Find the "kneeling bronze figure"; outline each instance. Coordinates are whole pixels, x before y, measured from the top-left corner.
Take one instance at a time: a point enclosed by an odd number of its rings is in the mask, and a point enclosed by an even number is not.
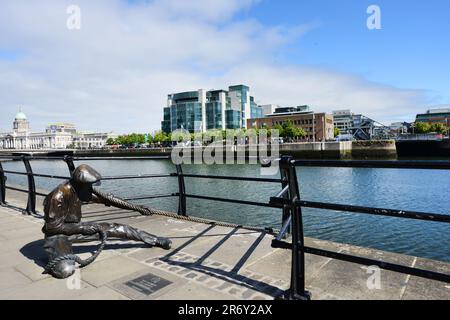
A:
[[[44,214],[45,223],[42,229],[46,239],[44,247],[49,257],[49,262],[46,267],[45,273],[49,273],[58,278],[67,278],[75,272],[77,262],[82,267],[92,262],[98,255],[105,244],[106,239],[110,237],[144,242],[150,246],[155,246],[167,249],[171,248],[171,242],[168,238],[159,237],[127,225],[111,223],[82,222],[82,203],[91,202],[100,203],[110,206],[116,206],[122,208],[127,208],[146,214],[146,208],[130,204],[123,200],[110,195],[105,195],[92,187],[101,182],[101,175],[88,165],[80,165],[73,173],[71,179],[55,188],[44,200]],[[79,238],[90,239],[100,238],[102,244],[95,254],[88,259],[84,260],[73,254],[72,247],[72,241]]]

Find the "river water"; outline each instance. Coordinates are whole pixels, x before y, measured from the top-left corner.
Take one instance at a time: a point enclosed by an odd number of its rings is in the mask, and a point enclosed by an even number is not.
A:
[[[450,214],[450,171],[424,170],[347,168],[297,168],[302,200],[330,202],[346,204]],[[304,208],[304,227],[306,236],[327,240],[450,262],[450,225],[445,223],[427,222],[343,212]],[[193,199],[187,199],[187,211],[189,215],[253,226],[281,228],[281,209],[275,209]],[[255,201],[268,202],[270,196],[274,196],[281,188],[279,184],[252,182],[186,178],[186,193]],[[109,181],[104,181],[101,188],[122,197],[131,197],[178,192],[177,177],[162,178]],[[84,162],[94,167],[103,175],[108,176],[133,174],[175,173],[175,166],[168,160],[134,161],[102,160]],[[184,165],[183,169],[185,173],[279,178],[279,174],[272,176],[262,176],[260,165]],[[34,173],[41,173],[68,176],[67,165],[61,161],[32,161]],[[177,208],[177,197],[137,201],[142,204],[176,212]],[[59,180],[36,178],[37,188],[49,191],[58,184]],[[26,178],[8,174],[8,183],[26,185]],[[5,170],[24,170],[22,162],[2,164]]]

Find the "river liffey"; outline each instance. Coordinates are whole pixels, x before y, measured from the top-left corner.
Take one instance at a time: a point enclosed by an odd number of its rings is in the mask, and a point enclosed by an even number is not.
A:
[[[341,168],[297,168],[302,200],[330,202],[346,204],[450,214],[450,171],[389,169]],[[303,208],[305,235],[311,237],[450,262],[450,224],[438,223],[343,212],[340,212]],[[189,215],[253,226],[281,228],[281,209],[275,209],[195,199],[187,199],[187,211]],[[193,194],[266,202],[281,189],[280,184],[237,181],[186,178],[186,193]],[[104,181],[101,188],[121,197],[134,197],[158,194],[166,194],[179,191],[176,177],[145,179]],[[133,160],[103,160],[99,161],[84,161],[106,176],[112,176],[132,174],[150,174],[175,172],[175,167],[170,161],[164,160],[137,161]],[[278,178],[280,174],[273,176],[262,176],[260,165],[185,165],[183,169],[185,173]],[[50,174],[68,176],[68,170],[63,161],[32,161],[32,166],[35,173]],[[159,199],[145,200],[138,203],[157,208],[177,212],[177,197]],[[37,188],[49,191],[58,184],[59,180],[36,178]],[[20,184],[26,186],[26,177],[8,174],[8,184]],[[22,162],[3,163],[4,170],[24,170]]]

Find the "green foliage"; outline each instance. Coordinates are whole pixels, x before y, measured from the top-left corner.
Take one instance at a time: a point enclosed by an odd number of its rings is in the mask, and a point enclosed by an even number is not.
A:
[[[442,123],[435,123],[431,124],[423,122],[417,122],[415,123],[414,124],[414,133],[422,134],[431,133],[445,134],[449,132],[449,127],[446,126]]]
[[[140,145],[151,142],[153,138],[152,138],[151,134],[144,134],[132,133],[133,134],[126,135],[122,135],[118,137],[115,139],[109,138],[106,143],[108,145],[120,145],[127,146]]]
[[[288,120],[281,126],[279,125],[275,125],[274,128],[275,129],[279,130],[279,136],[287,139],[290,140],[306,136],[306,132],[302,128],[296,127],[292,121]]]
[[[162,143],[170,141],[172,137],[170,138],[165,132],[161,131],[157,131],[154,136],[153,138],[153,142],[158,143]]]
[[[415,122],[414,127],[414,132],[417,133],[422,134],[431,132],[430,131],[430,124],[422,122]]]
[[[334,127],[334,137],[336,137],[340,135],[340,129],[336,127]]]
[[[430,132],[435,132],[441,134],[447,133],[449,129],[449,128],[444,125],[445,124],[439,123],[435,123],[430,125]]]

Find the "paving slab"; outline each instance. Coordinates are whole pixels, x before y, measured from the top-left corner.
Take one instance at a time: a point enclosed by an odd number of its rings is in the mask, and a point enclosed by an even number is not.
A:
[[[25,207],[26,195],[8,191],[9,206],[0,208],[0,299],[177,299],[235,299],[256,300],[273,299],[289,288],[291,272],[291,254],[289,250],[270,248],[273,236],[240,228],[230,228],[158,216],[141,216],[133,212],[97,205],[90,205],[83,207],[86,213],[86,221],[104,221],[129,224],[145,231],[170,238],[173,243],[171,250],[148,247],[139,242],[109,239],[105,249],[94,263],[76,272],[70,279],[60,280],[41,274],[47,259],[42,247],[43,239],[41,229],[43,222],[41,217],[22,214],[21,208]],[[374,271],[367,267],[324,257],[305,254],[306,286],[312,293],[314,299],[429,299],[450,300],[450,286],[446,283],[380,270],[380,287],[373,287],[374,282],[367,282]],[[339,252],[450,274],[450,264],[441,262],[316,239],[305,238],[305,245],[335,252]],[[99,241],[74,243],[74,252],[84,259],[98,248]],[[37,210],[43,210],[40,203]]]
[[[144,264],[139,263],[125,257],[121,256],[113,256],[96,262],[86,267],[81,270],[81,276],[83,280],[94,286],[99,287],[108,283],[112,281],[135,272],[147,268]]]

